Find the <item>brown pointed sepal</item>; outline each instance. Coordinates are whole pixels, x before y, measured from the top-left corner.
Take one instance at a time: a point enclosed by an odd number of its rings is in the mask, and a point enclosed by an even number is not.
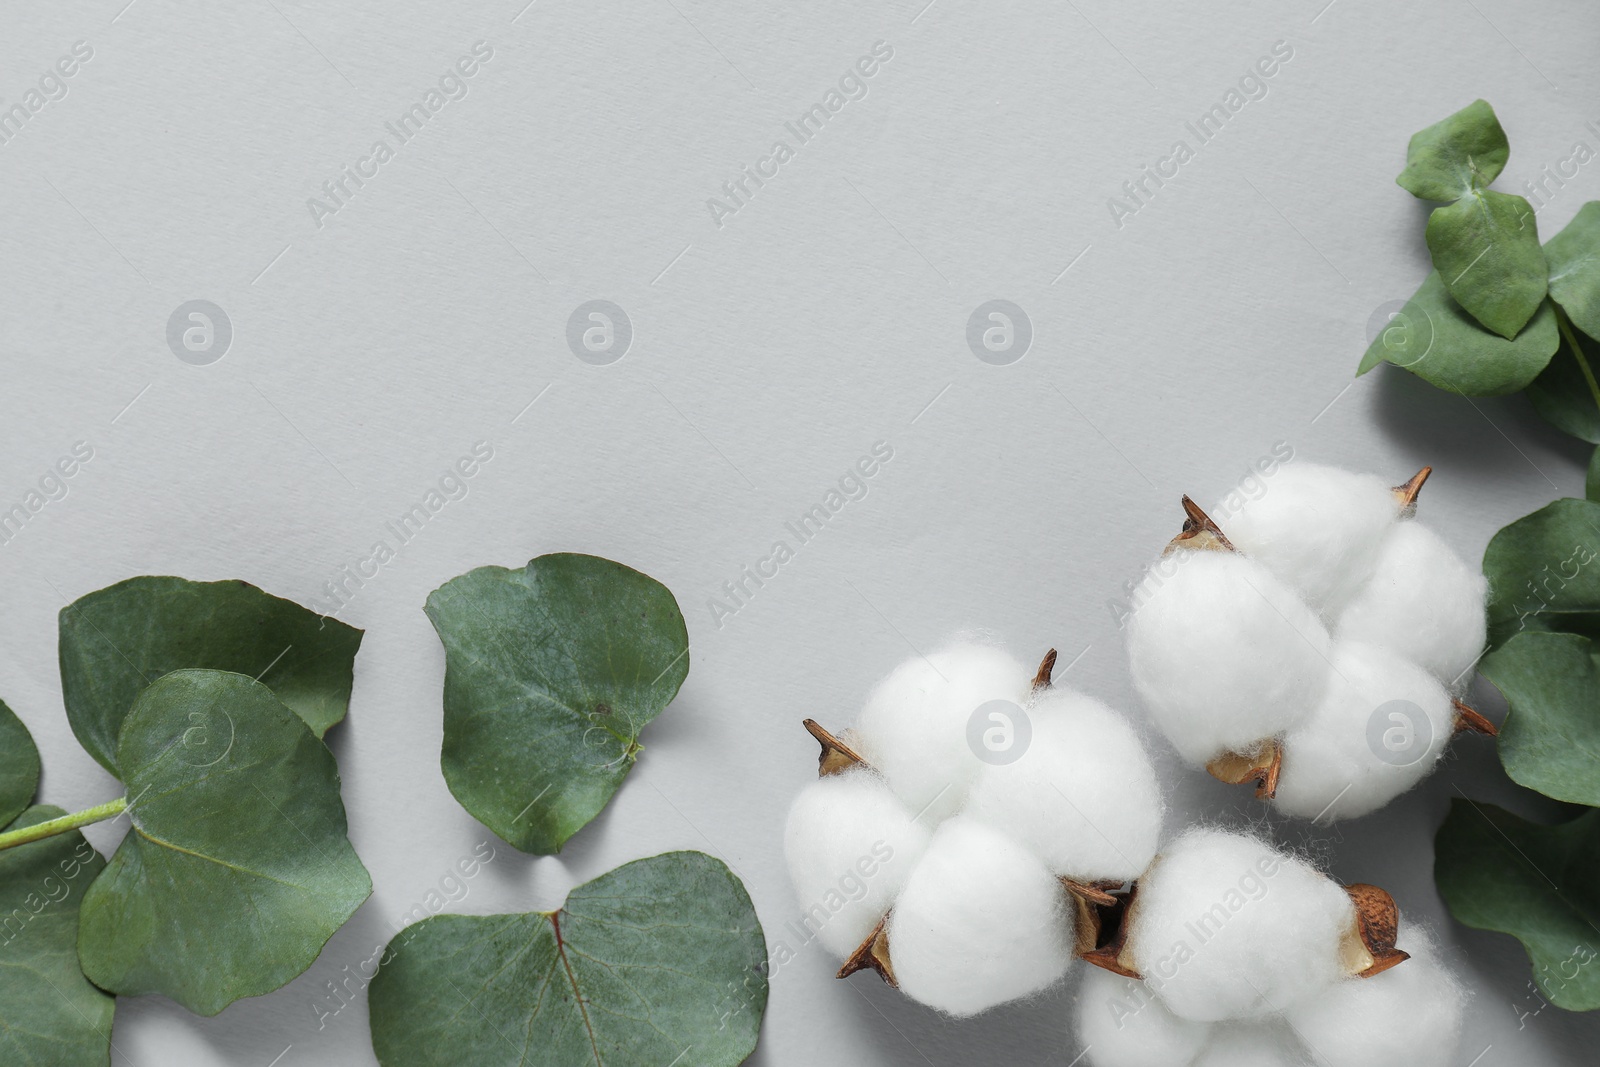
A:
[[[1396,948],[1399,917],[1398,909],[1391,895],[1380,887],[1362,883],[1356,883],[1345,887],[1355,909],[1356,919],[1353,929],[1347,933],[1341,946],[1341,957],[1347,973],[1355,977],[1366,978],[1379,974],[1409,959],[1409,954]]]
[[[847,959],[836,974],[836,978],[843,979],[861,970],[872,969],[890,986],[898,988],[890,957],[886,930],[887,916]]]
[[[1053,682],[1052,677],[1058,654],[1056,649],[1052,648],[1044,655],[1032,683],[1032,692],[1037,693],[1052,687]]]
[[[1078,946],[1075,954],[1086,962],[1124,977],[1137,980],[1143,977],[1135,967],[1127,947],[1129,922],[1138,887],[1136,882],[1126,893],[1108,894],[1114,902],[1105,906],[1094,904],[1074,893],[1074,899],[1079,904]],[[1093,917],[1085,922],[1085,910]]]
[[[1455,711],[1455,733],[1473,732],[1490,736],[1498,736],[1498,727],[1474,708],[1458,700],[1452,700]]]
[[[865,765],[865,760],[845,742],[828,731],[814,720],[809,718],[802,721],[805,728],[822,747],[818,757],[818,771],[819,777],[842,773],[854,767]]]
[[[1186,494],[1181,501],[1186,517],[1181,532],[1170,541],[1164,554],[1178,549],[1205,550],[1232,552],[1237,551],[1217,524]]]
[[[1423,486],[1432,472],[1431,466],[1425,466],[1405,482],[1391,489],[1404,515],[1414,514],[1418,497]]]
[[[1250,780],[1257,783],[1256,794],[1258,798],[1269,799],[1275,796],[1281,771],[1283,752],[1281,742],[1274,738],[1261,742],[1249,753],[1228,752],[1209,761],[1206,766],[1207,772],[1219,780],[1229,784],[1241,784]]]
[[[1094,905],[1105,907],[1113,907],[1119,904],[1119,898],[1110,891],[1122,888],[1122,882],[1111,880],[1099,880],[1091,882],[1082,882],[1061,876],[1059,881],[1073,897]]]

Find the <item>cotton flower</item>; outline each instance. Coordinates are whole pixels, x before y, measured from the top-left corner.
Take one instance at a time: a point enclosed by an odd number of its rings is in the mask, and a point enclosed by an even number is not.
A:
[[[1428,775],[1458,729],[1494,732],[1492,724],[1456,699],[1485,642],[1485,580],[1415,518],[1416,498],[1430,469],[1391,489],[1380,478],[1303,464],[1282,470],[1262,494],[1234,509],[1224,530],[1185,496],[1185,528],[1138,583],[1125,625],[1133,682],[1157,725],[1183,758],[1228,782],[1252,781],[1287,814],[1314,819],[1354,818],[1378,809]]]
[[[873,690],[855,726],[836,736],[808,719],[807,727],[823,745],[818,780],[805,787],[790,808],[784,846],[808,936],[844,962],[840,978],[869,967],[921,1003],[955,1016],[968,1016],[1045,989],[1068,973],[1075,954],[1095,948],[1101,907],[1116,903],[1110,891],[1141,875],[1156,852],[1161,819],[1160,792],[1153,767],[1130,724],[1102,703],[1052,684],[1053,651],[1036,673],[997,648],[965,642],[903,664]]]
[[[1108,945],[1084,957],[1111,969],[1087,974],[1076,1003],[1076,1036],[1088,1064],[1098,1067],[1443,1067],[1456,1063],[1465,1002],[1461,984],[1441,965],[1428,938],[1401,924],[1390,896],[1371,886],[1340,887],[1301,860],[1244,835],[1198,828],[1166,848],[1138,884]]]

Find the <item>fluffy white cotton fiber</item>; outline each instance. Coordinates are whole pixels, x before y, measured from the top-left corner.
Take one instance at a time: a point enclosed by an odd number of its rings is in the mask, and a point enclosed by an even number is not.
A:
[[[932,836],[931,823],[916,820],[877,774],[860,768],[821,778],[805,786],[790,807],[784,837],[785,856],[801,907],[801,924],[815,933],[825,949],[842,958],[852,952],[883,918]]]
[[[1125,721],[1100,702],[1066,689],[1049,689],[1028,708],[1032,737],[1022,756],[1013,763],[983,766],[973,786],[965,812],[1011,835],[1043,859],[1052,873],[1086,882],[1104,879],[1127,880],[1139,875],[1155,854],[1161,819],[1161,800],[1155,772],[1136,734]]]
[[[1077,1035],[1092,1067],[1181,1067],[1190,1063],[1207,1041],[1212,1026],[1176,1017],[1159,1001],[1142,981],[1130,980],[1095,967],[1084,975],[1077,1006]]]
[[[860,754],[887,779],[893,789],[911,809],[935,823],[960,809],[973,779],[984,764],[974,754],[967,741],[967,724],[974,711],[989,700],[1004,699],[1020,705],[1026,701],[1032,672],[1003,650],[976,644],[960,644],[929,656],[910,658],[874,689],[854,728]]]
[[[1288,815],[1328,821],[1362,816],[1381,807],[1429,775],[1452,735],[1455,713],[1448,694],[1436,678],[1416,664],[1383,647],[1356,641],[1336,642],[1330,662],[1331,674],[1325,695],[1310,719],[1286,736],[1283,747],[1283,765],[1274,804]]]
[[[892,909],[886,933],[899,988],[918,1001],[956,1016],[968,1016],[1048,987],[1065,973],[1072,959],[1073,935],[1066,894],[1056,877],[1021,844],[978,820],[958,815],[940,826]]]
[[[1240,552],[1261,562],[1278,577],[1301,592],[1311,606],[1332,618],[1372,574],[1383,535],[1400,516],[1400,506],[1389,485],[1381,478],[1316,465],[1294,464],[1279,471],[1261,496],[1249,500],[1226,521],[1225,534]]]
[[[1338,943],[1354,922],[1354,908],[1343,889],[1302,861],[1281,854],[1254,838],[1217,830],[1191,830],[1167,847],[1141,880],[1129,919],[1128,947],[1138,971],[1167,1007],[1182,1018],[1207,1021],[1264,1016],[1296,1003],[1342,977]]]
[[[1229,1023],[1212,1027],[1212,1036],[1205,1049],[1191,1062],[1190,1067],[1311,1067],[1312,1062],[1303,1052],[1291,1031],[1282,1024],[1249,1024]]]
[[[1309,714],[1321,696],[1326,679],[1329,638],[1324,625],[1289,588],[1256,562],[1235,553],[1179,549],[1148,571],[1137,590],[1127,638],[1132,679],[1160,728],[1184,758],[1199,765],[1226,751],[1250,752],[1262,741],[1290,729]]]
[[[1344,979],[1327,991],[1288,1010],[1288,1020],[1317,1056],[1318,1067],[1458,1067],[1463,1060],[1457,1055],[1467,996],[1457,979],[1439,963],[1433,944],[1421,933],[1403,926],[1398,946],[1411,954],[1411,959],[1368,979]]]
[[[1488,586],[1484,576],[1459,558],[1435,533],[1413,520],[1397,523],[1385,538],[1370,580],[1337,620],[1337,635],[1380,645],[1414,660],[1449,687],[1457,688],[1486,645],[1485,600]]]

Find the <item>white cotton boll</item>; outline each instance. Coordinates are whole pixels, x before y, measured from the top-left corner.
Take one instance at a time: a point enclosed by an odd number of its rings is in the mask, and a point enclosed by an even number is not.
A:
[[[1304,595],[1313,608],[1332,616],[1350,599],[1372,572],[1384,534],[1399,517],[1400,505],[1384,479],[1316,465],[1296,464],[1285,467],[1271,479],[1261,497],[1246,500],[1240,509],[1218,523],[1236,549],[1257,560]]]
[[[972,780],[983,765],[967,742],[968,722],[980,705],[999,698],[1020,705],[1026,700],[1033,672],[1003,650],[975,644],[960,644],[924,658],[920,656],[905,661],[873,690],[854,729],[857,751],[881,773],[914,814],[923,813],[931,825],[956,812],[965,801]]]
[[[1448,686],[1455,686],[1482,652],[1486,642],[1486,577],[1469,566],[1434,532],[1412,520],[1398,523],[1386,536],[1369,581],[1337,620],[1337,635],[1380,645],[1419,663]]]
[[[968,1016],[1048,987],[1065,973],[1072,960],[1073,924],[1063,887],[1035,856],[1009,837],[979,821],[960,815],[941,824],[891,911],[887,930],[889,955],[901,990],[920,1002],[955,1016]]]
[[[1403,925],[1399,946],[1413,957],[1371,978],[1346,978],[1321,995],[1292,1008],[1286,1015],[1314,1054],[1317,1067],[1459,1067],[1458,1051],[1467,997],[1460,983],[1437,959],[1436,951],[1425,936]]]
[[[1200,765],[1226,751],[1248,752],[1258,743],[1293,727],[1310,714],[1323,693],[1329,637],[1322,623],[1291,590],[1258,563],[1234,553],[1179,548],[1152,566],[1135,592],[1135,607],[1128,621],[1128,650],[1133,681],[1161,730],[1185,759]]]
[[[783,847],[801,911],[800,923],[815,934],[826,949],[841,958],[848,956],[872,931],[882,919],[931,838],[931,829],[915,820],[882,779],[868,770],[860,768],[810,782],[790,805]]]
[[[1190,1067],[1311,1067],[1311,1061],[1307,1059],[1293,1033],[1283,1024],[1252,1024],[1235,1022],[1213,1027],[1211,1039],[1204,1050],[1191,1062]]]
[[[1286,814],[1306,818],[1355,818],[1378,809],[1429,775],[1453,734],[1455,713],[1448,694],[1438,680],[1418,665],[1386,649],[1361,642],[1349,641],[1334,644],[1327,692],[1310,719],[1286,736],[1275,805]]]
[[[1031,733],[1022,755],[1009,763],[984,766],[977,777],[964,812],[1010,834],[1044,860],[1052,873],[1082,881],[1106,879],[1127,880],[1139,875],[1156,853],[1161,821],[1161,800],[1155,772],[1136,733],[1127,722],[1099,701],[1069,690],[1054,688],[1042,692],[1026,712]]]
[[[1193,829],[1168,847],[1142,879],[1130,914],[1127,946],[1136,968],[1174,1014],[1193,1020],[1214,1021],[1264,1015],[1317,993],[1342,976],[1338,945],[1355,918],[1354,906],[1342,888],[1300,860],[1279,853],[1255,838],[1215,830]]]
[[[1076,1034],[1081,1046],[1086,1047],[1091,1067],[1182,1067],[1190,1062],[1206,1042],[1213,1025],[1182,1019],[1172,1014],[1142,982],[1125,978],[1095,967],[1084,977],[1078,1002]]]

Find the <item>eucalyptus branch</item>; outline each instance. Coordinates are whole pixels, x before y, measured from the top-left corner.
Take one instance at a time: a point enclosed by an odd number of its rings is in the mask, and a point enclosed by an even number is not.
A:
[[[127,796],[75,813],[0,834],[0,851],[53,836],[116,817],[124,811],[128,804]]]
[[[1555,312],[1558,326],[1567,344],[1571,349],[1587,383],[1590,393],[1598,408],[1600,408],[1600,386],[1587,360],[1565,313],[1557,305]]]

